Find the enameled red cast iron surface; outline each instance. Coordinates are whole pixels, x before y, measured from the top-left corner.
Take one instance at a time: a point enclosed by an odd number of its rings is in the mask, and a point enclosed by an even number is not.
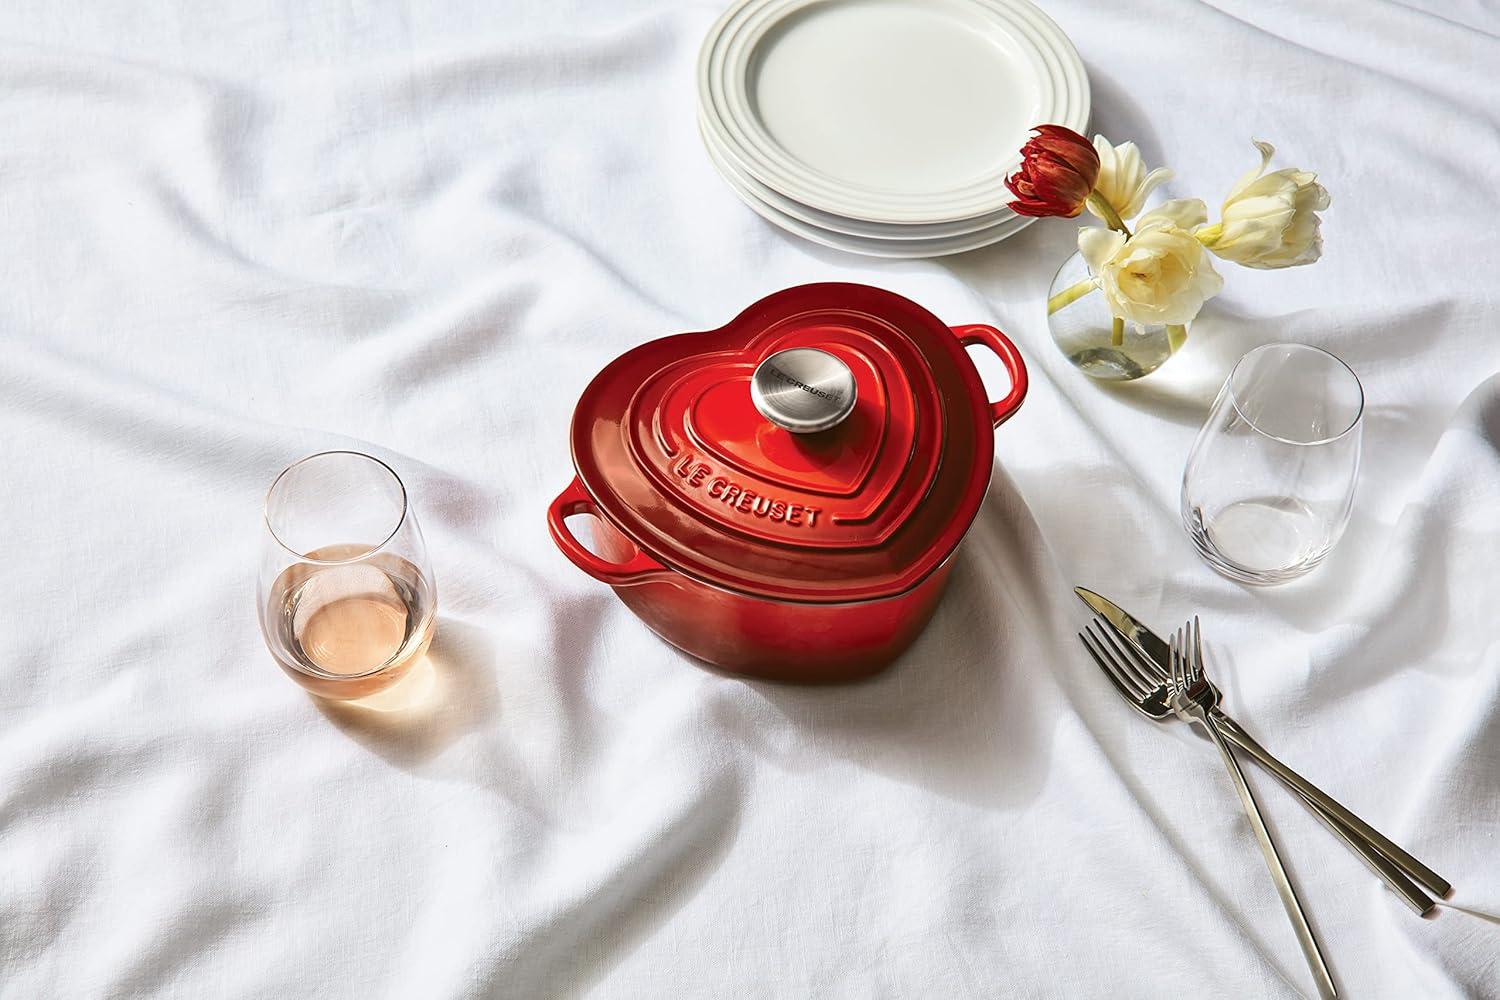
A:
[[[993,428],[1015,412],[1026,392],[1025,367],[1012,343],[991,326],[948,327],[921,307],[894,293],[863,285],[827,283],[790,288],[760,301],[718,331],[673,336],[642,345],[610,363],[586,389],[574,412],[571,446],[578,477],[548,511],[551,531],[561,550],[584,571],[615,587],[622,599],[668,641],[730,670],[797,680],[836,680],[872,673],[893,659],[925,624],[947,575],[947,561],[976,514],[992,472]],[[755,407],[749,384],[758,365],[773,353],[799,347],[817,348],[841,359],[854,375],[856,402],[850,415],[831,430],[799,435],[770,423]],[[1000,403],[990,403],[965,347],[975,343],[995,351],[1011,374],[1012,390]],[[597,515],[597,556],[574,538],[563,521],[575,512]]]

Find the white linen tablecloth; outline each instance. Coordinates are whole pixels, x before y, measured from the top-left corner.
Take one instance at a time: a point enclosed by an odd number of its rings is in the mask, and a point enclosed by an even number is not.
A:
[[[1162,628],[1200,611],[1230,708],[1270,747],[1455,882],[1460,909],[1420,922],[1278,786],[1251,770],[1339,980],[1350,997],[1500,997],[1500,379],[1499,15],[1478,0],[1346,3],[1341,0],[1046,1],[1090,67],[1097,129],[1178,170],[1168,194],[1218,201],[1266,137],[1333,191],[1322,264],[1274,274],[1233,269],[1183,355],[1146,383],[1109,389],[1076,374],[1048,341],[1040,303],[1074,226],[1047,221],[992,249],[949,260],[889,264],[820,249],[766,226],[713,173],[695,135],[693,60],[719,3],[630,1],[83,3],[12,0],[0,8],[0,476],[5,585],[0,663],[0,998],[1059,997],[1294,996],[1312,986],[1238,804],[1209,745],[1182,726],[1151,727],[1124,706],[1077,647],[1074,583],[1095,587]],[[577,395],[601,365],[648,338],[716,326],[773,289],[828,278],[876,283],[916,299],[951,323],[994,322],[1016,336],[1035,381],[1022,413],[998,434],[997,474],[931,628],[891,671],[869,684],[817,690],[743,682],[707,672],[659,640],[552,547],[542,512],[572,475],[565,430]],[[264,488],[296,456],[331,445],[369,449],[391,461],[413,490],[436,568],[441,607],[434,696],[413,718],[319,705],[276,670],[256,628],[254,589]],[[1350,361],[1368,390],[1366,463],[1351,531],[1328,565],[1298,585],[1253,591],[1218,578],[1198,561],[1177,520],[1181,463],[1217,385],[1238,353],[1274,339],[1320,344]]]

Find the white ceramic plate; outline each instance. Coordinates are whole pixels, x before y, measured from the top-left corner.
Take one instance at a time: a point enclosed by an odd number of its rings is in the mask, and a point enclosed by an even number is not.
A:
[[[1011,196],[1002,186],[1032,125],[1048,120],[1082,130],[1087,124],[1089,93],[1083,66],[1066,35],[1026,0],[742,0],[721,18],[705,41],[699,60],[699,111],[722,151],[741,173],[807,207],[850,219],[894,224],[960,221],[1004,210]]]
[[[1036,220],[1028,217],[1017,216],[977,232],[936,239],[900,239],[860,237],[825,229],[790,216],[762,200],[744,184],[731,165],[722,160],[705,135],[705,143],[710,160],[726,182],[748,207],[774,225],[800,237],[831,248],[868,256],[892,259],[922,259],[966,252],[994,244],[1019,231]]]
[[[721,80],[731,128],[742,127],[751,143],[773,161],[799,171],[806,165],[795,154],[806,151],[811,176],[875,194],[894,193],[904,188],[917,195],[956,190],[959,176],[970,184],[995,151],[982,149],[994,139],[997,114],[1012,113],[1020,130],[1058,107],[1052,77],[1035,50],[996,51],[995,47],[1030,29],[1009,7],[986,0],[773,0],[756,8],[727,38]],[[978,136],[955,133],[970,120],[991,123]],[[948,144],[947,157],[931,155],[934,142]],[[768,125],[790,134],[791,144],[767,132]],[[953,174],[946,185],[932,175],[934,167]],[[841,122],[842,132],[829,133],[828,122]],[[792,158],[782,155],[789,144]]]
[[[781,171],[779,185],[794,193],[818,190],[836,195],[865,188],[864,196],[900,198],[902,210],[913,204],[906,196],[809,169],[781,153],[780,146],[764,129],[765,116],[742,94],[747,79],[762,89],[769,72],[746,62],[792,45],[778,34],[821,34],[802,25],[802,18],[840,21],[838,35],[813,39],[843,54],[843,22],[875,24],[875,43],[908,60],[914,50],[934,56],[917,74],[918,81],[957,80],[964,85],[948,96],[973,101],[973,94],[1005,87],[997,73],[992,80],[965,80],[965,53],[959,41],[982,31],[992,35],[986,41],[1021,39],[1020,47],[1006,55],[1021,68],[1014,76],[1021,88],[1008,96],[1018,107],[1034,97],[1031,111],[1015,116],[1017,143],[1024,139],[1029,125],[1038,121],[1083,122],[1087,111],[1066,94],[1087,94],[1080,64],[1074,87],[1069,87],[1067,60],[1054,50],[1061,35],[1049,21],[1024,0],[922,0],[920,8],[905,0],[769,0],[728,33],[722,71],[723,96],[729,110],[725,126],[764,166]],[[1012,151],[1012,162],[991,176],[980,176],[961,194],[998,199],[996,184],[1016,161]],[[787,120],[804,104],[809,89],[803,81],[795,81],[780,119]],[[939,105],[930,94],[911,104],[911,122],[933,119]],[[993,107],[972,113],[978,132],[993,136]],[[960,210],[952,201],[934,206],[927,191],[920,194],[924,211],[957,214]],[[828,136],[827,121],[846,118],[850,109],[837,108],[816,122],[815,135]],[[937,30],[938,38],[913,50],[910,41],[924,24]],[[849,96],[854,105],[868,100],[868,80]],[[974,147],[973,137],[950,135],[955,150]],[[889,77],[901,63],[893,57],[882,65],[877,76]],[[885,100],[873,102],[877,118],[888,117]],[[901,145],[907,128],[884,129]],[[912,175],[911,163],[901,163],[893,175]],[[958,203],[966,215],[979,209],[972,201]],[[969,61],[984,47],[970,44]],[[886,186],[894,178],[875,178]],[[991,59],[996,68],[1005,60]]]

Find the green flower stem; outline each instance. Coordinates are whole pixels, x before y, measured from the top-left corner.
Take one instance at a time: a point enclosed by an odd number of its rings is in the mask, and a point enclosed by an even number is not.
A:
[[[1093,278],[1086,278],[1063,290],[1054,295],[1048,300],[1047,309],[1049,316],[1055,313],[1086,295],[1096,287]]]
[[[1128,238],[1132,236],[1131,232],[1119,214],[1106,198],[1096,192],[1091,192],[1087,198],[1087,202],[1106,223],[1110,229],[1123,233]]]
[[[1187,326],[1179,324],[1172,324],[1166,326],[1170,350],[1174,353],[1182,348],[1187,338]]]
[[[1117,316],[1112,316],[1111,346],[1118,347],[1123,345],[1124,335],[1124,318]]]

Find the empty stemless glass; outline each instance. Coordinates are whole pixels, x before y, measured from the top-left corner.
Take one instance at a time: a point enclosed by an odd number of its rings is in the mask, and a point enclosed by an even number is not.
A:
[[[267,645],[281,667],[309,692],[330,699],[358,699],[380,692],[400,680],[425,653],[435,632],[436,590],[422,535],[402,481],[388,465],[373,457],[352,451],[330,451],[309,456],[285,469],[270,487],[265,504],[266,528],[258,586],[260,622]]]
[[[1360,461],[1364,396],[1359,380],[1344,362],[1326,351],[1299,344],[1271,344],[1254,349],[1241,358],[1225,382],[1189,456],[1183,481],[1180,507],[1185,527],[1205,560],[1223,575],[1250,584],[1278,584],[1302,575],[1322,561],[1342,535],[1349,517]]]

